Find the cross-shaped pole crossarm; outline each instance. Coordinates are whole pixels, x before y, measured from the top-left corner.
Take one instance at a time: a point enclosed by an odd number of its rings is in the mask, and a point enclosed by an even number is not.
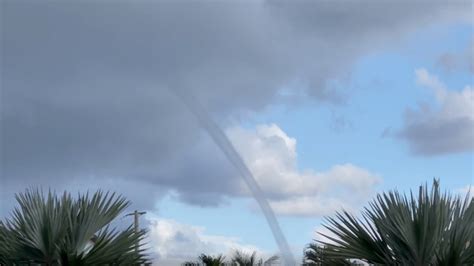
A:
[[[138,234],[139,232],[139,216],[142,215],[146,214],[145,210],[140,212],[136,210],[134,212],[126,214],[125,216],[134,216],[134,230],[135,234]],[[139,245],[137,242],[136,251],[137,253],[138,251]]]

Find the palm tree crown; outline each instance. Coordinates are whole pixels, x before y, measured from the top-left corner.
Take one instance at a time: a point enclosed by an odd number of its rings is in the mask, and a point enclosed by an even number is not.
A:
[[[435,180],[430,192],[426,185],[420,187],[417,197],[411,192],[409,197],[394,191],[378,195],[374,201],[363,212],[360,219],[347,212],[338,213],[335,218],[328,218],[326,226],[335,236],[324,235],[329,241],[321,242],[329,248],[326,253],[335,258],[350,258],[361,259],[372,264],[395,265],[474,265],[474,208],[473,199],[468,196],[464,198],[440,192],[439,182]]]
[[[125,264],[129,265],[148,262],[139,242],[145,237],[145,231],[135,232],[131,226],[122,231],[111,229],[109,225],[130,203],[120,196],[99,191],[91,195],[79,195],[75,200],[70,194],[65,192],[60,198],[49,191],[46,197],[39,190],[28,190],[15,196],[19,206],[13,210],[12,217],[4,222],[0,222],[0,264],[39,263],[47,265],[68,265]]]

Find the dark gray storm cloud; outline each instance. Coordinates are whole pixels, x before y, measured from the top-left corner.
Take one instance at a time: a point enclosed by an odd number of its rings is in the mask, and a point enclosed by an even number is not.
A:
[[[5,195],[7,187],[23,187],[36,185],[66,187],[82,180],[99,185],[111,178],[116,180],[119,192],[132,192],[131,199],[144,197],[130,180],[156,187],[174,189],[184,201],[199,204],[217,204],[223,195],[234,195],[235,172],[202,133],[183,105],[168,90],[178,87],[193,91],[224,126],[228,117],[243,110],[258,111],[277,100],[286,100],[278,91],[289,84],[297,84],[294,95],[308,95],[316,102],[339,103],[342,95],[326,86],[327,80],[340,78],[348,73],[352,64],[366,53],[396,43],[399,39],[425,26],[468,19],[470,12],[469,2],[432,1],[419,3],[399,1],[388,2],[308,1],[297,2],[265,1],[245,2],[176,1],[93,2],[81,1],[1,1],[2,42],[1,131],[1,194]]]
[[[430,156],[454,153],[469,152],[474,150],[474,120],[468,117],[460,117],[460,118],[444,121],[439,121],[435,120],[413,123],[405,126],[398,136],[409,141],[411,151],[415,154],[419,155]]]
[[[417,84],[421,85],[430,90],[434,97],[434,101],[430,104],[420,104],[416,109],[408,108],[405,110],[403,127],[395,134],[395,136],[406,141],[411,151],[415,154],[425,156],[434,156],[455,153],[469,152],[474,150],[474,115],[473,111],[474,95],[474,89],[471,84],[466,84],[462,90],[458,90],[448,89],[446,85],[434,75],[430,73],[425,69],[417,69],[415,72],[417,78]]]

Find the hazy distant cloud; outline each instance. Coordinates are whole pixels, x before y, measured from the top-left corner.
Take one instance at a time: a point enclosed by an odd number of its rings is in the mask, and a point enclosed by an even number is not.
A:
[[[102,184],[102,179],[134,180],[177,191],[183,201],[207,205],[217,204],[224,195],[237,196],[241,194],[233,188],[238,179],[230,165],[206,138],[186,109],[170,91],[178,87],[184,90],[192,90],[224,127],[229,127],[228,118],[242,110],[258,111],[277,100],[284,100],[279,90],[296,80],[303,84],[294,95],[321,102],[338,103],[341,95],[325,85],[329,79],[336,79],[348,72],[355,61],[366,53],[395,42],[408,34],[428,25],[464,21],[470,16],[470,2],[379,2],[369,1],[365,3],[309,1],[295,3],[274,1],[230,2],[139,1],[134,3],[101,1],[36,2],[28,1],[2,1],[2,52],[1,133],[1,191],[5,186],[20,187],[39,185],[57,187],[72,187],[75,179],[94,176],[96,184]],[[119,186],[118,191],[139,193],[129,186]]]
[[[181,223],[173,220],[151,215],[147,215],[146,218],[149,223],[149,237],[150,241],[148,244],[150,250],[155,258],[155,263],[162,265],[180,265],[186,261],[196,261],[197,257],[202,253],[215,255],[220,254],[225,254],[228,259],[234,250],[238,250],[249,253],[254,251],[262,253],[256,246],[245,244],[237,237],[214,235],[207,233],[204,227]]]
[[[474,42],[471,42],[466,48],[456,52],[447,52],[439,56],[436,62],[436,66],[440,67],[442,69],[447,72],[460,71],[468,71],[474,74]]]
[[[334,132],[338,133],[349,130],[354,130],[354,125],[352,121],[345,116],[337,113],[333,111],[334,112],[331,112],[330,122],[329,126]]]
[[[393,132],[394,134],[392,127],[388,126],[389,127],[385,127],[382,132],[381,131],[380,137],[383,138],[393,137]]]
[[[407,141],[411,149],[415,154],[424,155],[437,155],[451,153],[467,152],[474,150],[474,114],[473,110],[474,102],[474,89],[469,85],[458,91],[452,90],[448,90],[444,84],[435,76],[430,74],[424,69],[416,70],[417,83],[430,89],[434,95],[436,100],[436,105],[423,105],[414,110],[409,108],[405,112],[405,119],[403,128],[399,131],[398,136]]]

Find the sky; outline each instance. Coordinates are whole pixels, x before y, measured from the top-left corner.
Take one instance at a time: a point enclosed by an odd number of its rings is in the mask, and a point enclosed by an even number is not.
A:
[[[64,1],[5,1],[1,1],[0,173],[0,218],[7,217],[14,204],[14,194],[30,187],[38,187],[81,192],[103,189],[121,193],[133,203],[130,210],[147,210],[141,225],[149,230],[149,248],[156,265],[177,265],[202,253],[225,254],[235,249],[255,250],[267,258],[278,251],[268,226],[249,190],[234,168],[173,91],[194,95],[225,133],[252,172],[276,215],[291,248],[298,259],[307,243],[320,238],[315,232],[324,232],[324,218],[344,209],[357,214],[377,193],[394,189],[408,191],[439,177],[443,188],[455,193],[465,193],[474,182],[473,6],[471,1],[266,1]],[[132,222],[122,217],[120,223]]]

